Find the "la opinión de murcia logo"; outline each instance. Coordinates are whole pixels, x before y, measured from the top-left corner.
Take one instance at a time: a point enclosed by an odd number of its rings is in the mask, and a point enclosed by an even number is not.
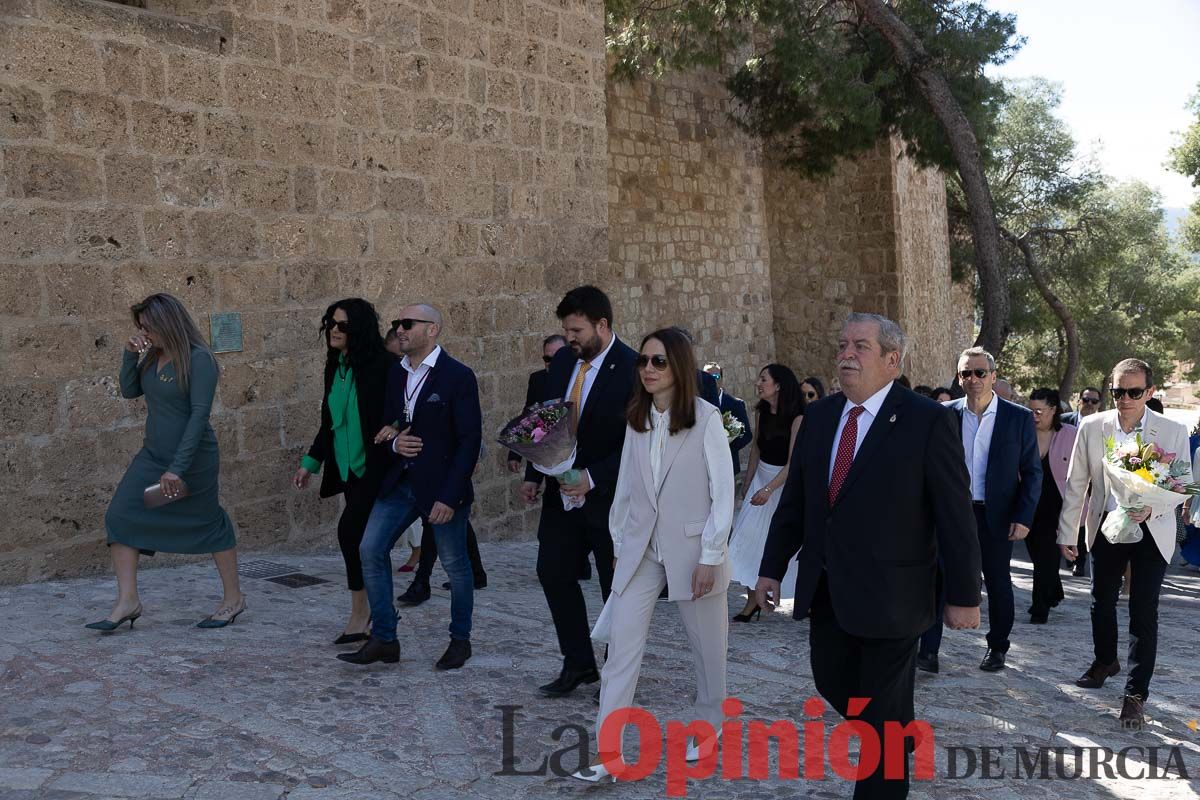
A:
[[[935,734],[929,722],[885,723],[883,737],[861,717],[871,701],[866,698],[851,698],[846,719],[829,729],[822,718],[827,706],[823,699],[812,697],[802,705],[807,719],[798,724],[791,720],[740,720],[745,705],[737,698],[726,698],[721,707],[727,719],[720,725],[720,738],[710,747],[701,746],[698,761],[686,761],[689,740],[710,743],[719,731],[707,721],[668,721],[664,727],[651,713],[639,707],[620,708],[606,719],[599,733],[599,753],[617,754],[625,728],[632,728],[638,740],[638,760],[626,764],[618,754],[605,757],[604,765],[618,780],[633,781],[648,777],[665,764],[667,797],[686,797],[689,783],[718,776],[724,780],[824,780],[833,777],[851,782],[866,777],[882,765],[885,779],[903,778],[906,757],[912,753],[911,780],[935,781]],[[1128,747],[1118,750],[1102,747],[955,746],[945,747],[947,769],[944,778],[953,780],[970,778],[1027,780],[1122,779],[1130,780],[1190,778],[1180,747]],[[586,767],[592,755],[591,736],[583,724],[569,723],[555,727],[550,736],[558,743],[573,733],[577,741],[543,757],[537,765],[519,765],[515,756],[516,716],[522,705],[496,705],[502,716],[502,768],[496,776],[554,775],[564,777]],[[776,775],[771,774],[770,753],[773,746],[779,757]]]

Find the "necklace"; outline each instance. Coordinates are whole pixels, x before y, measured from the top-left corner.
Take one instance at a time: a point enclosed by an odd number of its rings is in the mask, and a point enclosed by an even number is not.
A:
[[[405,414],[408,422],[412,421],[414,413],[414,401],[418,395],[424,383],[433,369],[428,367],[423,376],[416,383],[411,394],[408,390],[407,381],[404,389],[405,399]],[[414,376],[414,374],[410,374],[410,378]]]

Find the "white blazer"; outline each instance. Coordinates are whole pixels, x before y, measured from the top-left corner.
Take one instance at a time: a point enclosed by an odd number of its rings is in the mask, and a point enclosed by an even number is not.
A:
[[[1059,544],[1074,545],[1077,541],[1077,522],[1080,518],[1089,485],[1093,487],[1093,496],[1084,518],[1087,546],[1090,551],[1100,528],[1100,519],[1108,502],[1110,487],[1103,466],[1105,439],[1119,432],[1118,411],[1111,410],[1093,414],[1081,419],[1068,471],[1066,492],[1060,517],[1057,540]],[[1189,436],[1185,426],[1151,410],[1146,409],[1146,428],[1142,433],[1142,441],[1154,443],[1188,462]],[[1176,547],[1176,521],[1174,510],[1151,517],[1146,523],[1164,559],[1169,563]],[[1193,481],[1190,464],[1183,481]]]

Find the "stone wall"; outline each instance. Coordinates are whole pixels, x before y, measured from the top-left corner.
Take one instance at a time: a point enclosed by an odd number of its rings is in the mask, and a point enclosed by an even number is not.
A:
[[[418,6],[380,0],[147,0],[149,11],[96,0],[14,0],[0,4],[0,483],[10,524],[0,536],[0,582],[107,568],[101,520],[109,495],[140,442],[141,402],[118,399],[115,381],[131,303],[161,289],[181,296],[205,330],[210,312],[242,311],[246,349],[218,357],[223,371],[213,422],[222,444],[224,497],[246,549],[327,547],[338,504],[291,491],[288,479],[317,425],[322,351],[315,326],[326,304],[343,295],[362,295],[376,302],[385,321],[407,300],[439,303],[448,317],[445,346],[479,372],[488,433],[519,406],[562,290],[585,279],[606,280],[606,152],[602,9],[598,0],[541,3],[530,0],[439,0]],[[495,446],[478,474],[480,530],[486,535],[528,535],[532,512],[517,507]]]
[[[665,325],[684,325],[694,335],[698,361],[718,360],[723,364],[727,390],[744,397],[752,396],[752,385],[758,371],[773,355],[771,286],[760,151],[757,143],[737,131],[727,118],[728,96],[710,74],[671,75],[661,82],[611,83],[608,88],[610,262],[616,271],[613,289],[620,308],[619,332],[636,346],[642,335]]]
[[[955,319],[964,315],[970,320],[971,308],[959,309],[950,302],[951,290],[944,188],[940,174],[916,168],[894,143],[882,143],[872,152],[853,162],[842,162],[832,176],[808,181],[775,164],[767,166],[765,181],[778,360],[792,367],[801,378],[808,373],[827,380],[834,377],[836,338],[841,323],[850,311],[881,313],[898,321],[914,343],[904,370],[914,384],[940,385],[953,370],[953,358],[963,348],[954,341]]]

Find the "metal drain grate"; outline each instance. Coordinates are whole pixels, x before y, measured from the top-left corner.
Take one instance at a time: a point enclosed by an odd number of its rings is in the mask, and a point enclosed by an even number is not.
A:
[[[265,579],[296,572],[295,568],[273,562],[262,560],[251,560],[240,563],[238,569],[238,574],[244,577]]]
[[[329,581],[310,575],[299,573],[295,573],[280,576],[267,578],[268,581],[277,583],[289,588],[299,588],[329,582]]]

